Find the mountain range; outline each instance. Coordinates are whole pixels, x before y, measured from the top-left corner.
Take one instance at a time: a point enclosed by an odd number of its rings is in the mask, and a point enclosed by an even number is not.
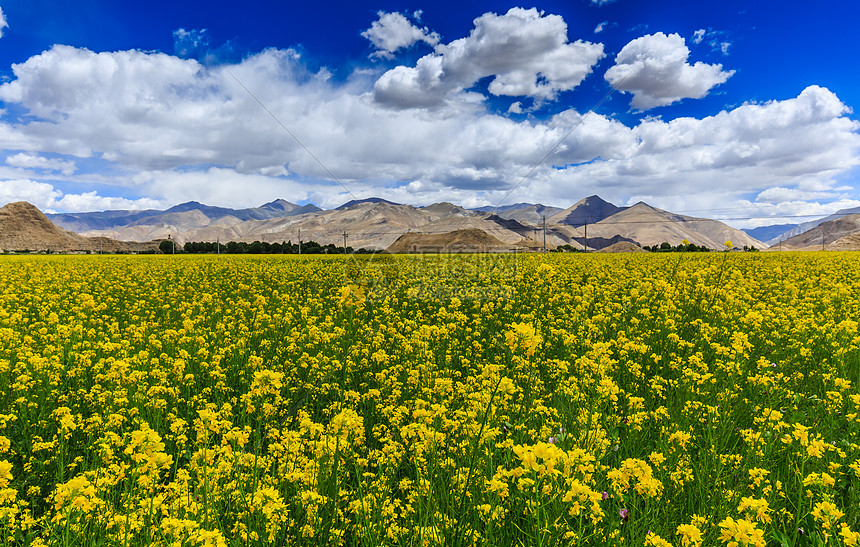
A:
[[[342,245],[345,237],[352,248],[398,249],[425,243],[439,246],[449,239],[456,241],[491,242],[494,249],[540,249],[566,245],[591,250],[629,248],[658,245],[666,241],[674,246],[684,241],[719,250],[730,240],[735,246],[780,249],[860,249],[860,209],[847,209],[818,220],[797,225],[779,225],[741,231],[716,220],[686,216],[662,210],[642,202],[623,208],[591,195],[565,209],[529,203],[471,209],[447,202],[418,207],[376,198],[350,201],[334,209],[324,210],[312,204],[300,205],[281,199],[253,208],[237,209],[210,206],[194,201],[161,210],[44,214],[25,201],[0,207],[0,249],[128,251],[156,247],[159,241],[170,238],[180,245],[188,241],[299,242],[312,240],[322,244]]]
[[[184,203],[163,211],[158,210],[52,214],[47,216],[60,227],[88,237],[104,237],[128,241],[148,241],[172,238],[179,244],[189,241],[257,241],[271,242],[311,240],[324,244],[342,245],[345,233],[349,247],[386,249],[405,234],[439,235],[466,230],[480,230],[511,248],[543,248],[545,230],[548,249],[562,244],[597,250],[622,241],[642,245],[658,245],[665,241],[675,245],[685,241],[720,250],[728,239],[738,246],[767,247],[760,240],[718,221],[681,215],[662,210],[641,202],[629,207],[619,207],[596,196],[589,196],[565,209],[538,204],[520,203],[498,207],[466,208],[446,202],[420,207],[396,203],[379,198],[350,201],[334,209],[324,210],[311,204],[302,206],[283,200],[277,200],[249,210],[207,206],[197,202]]]
[[[168,224],[175,220],[183,221],[182,213],[201,213],[203,217],[211,221],[228,217],[242,221],[286,217],[322,210],[313,204],[301,206],[279,199],[256,208],[234,209],[204,205],[195,201],[180,204],[163,211],[150,209],[133,211],[125,210],[117,210],[97,212],[49,214],[45,215],[56,224],[67,230],[78,232],[107,230],[126,226]]]
[[[841,215],[837,213],[819,221],[807,223],[811,228],[798,234],[775,242],[771,247],[772,249],[799,250],[860,250],[860,213],[848,214]]]

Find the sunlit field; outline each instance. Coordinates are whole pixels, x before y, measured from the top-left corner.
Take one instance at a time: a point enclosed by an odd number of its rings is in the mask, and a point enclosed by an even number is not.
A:
[[[0,257],[0,528],[4,545],[677,545],[856,545],[860,536],[860,333],[860,255],[847,253],[702,254],[303,257],[191,256]]]

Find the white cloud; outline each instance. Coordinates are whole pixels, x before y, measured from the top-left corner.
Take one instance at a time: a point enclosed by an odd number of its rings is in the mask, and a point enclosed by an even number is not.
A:
[[[50,184],[26,179],[19,179],[17,180],[0,180],[0,204],[5,204],[20,201],[26,201],[45,211],[63,194]]]
[[[559,92],[574,89],[591,71],[595,63],[603,57],[603,45],[582,41],[568,42],[566,24],[560,16],[543,14],[535,9],[512,8],[504,16],[488,12],[474,20],[474,27],[469,36],[436,47],[436,52],[421,58],[414,67],[399,66],[383,74],[375,84],[373,97],[377,102],[395,108],[438,107],[485,77],[491,77],[489,92],[495,95],[526,96],[541,100],[554,100]]]
[[[94,191],[77,194],[65,194],[60,198],[54,201],[53,205],[46,209],[50,211],[81,212],[104,210],[138,210],[152,208],[165,207],[165,202],[147,198],[134,200],[113,196],[102,196]]]
[[[64,211],[69,212],[80,212],[111,209],[142,209],[163,206],[163,202],[146,198],[134,200],[118,197],[109,197],[101,196],[94,191],[77,194],[65,194],[48,183],[26,179],[13,179],[9,180],[0,180],[0,205],[20,201],[26,201],[34,205],[44,212]]]
[[[514,120],[473,105],[460,108],[461,96],[445,109],[390,109],[373,99],[373,73],[358,71],[344,82],[320,77],[304,68],[301,57],[293,50],[267,50],[235,64],[205,67],[195,61],[140,51],[98,53],[59,45],[14,67],[14,79],[0,86],[0,100],[39,117],[29,122],[0,121],[0,145],[22,168],[39,169],[57,153],[65,163],[86,157],[67,181],[118,185],[116,192],[62,194],[34,173],[21,174],[3,166],[4,194],[51,209],[117,206],[107,194],[145,196],[154,203],[169,205],[192,199],[219,206],[254,206],[278,197],[333,206],[348,193],[258,105],[227,71],[234,73],[356,196],[374,195],[417,205],[444,200],[467,204],[498,203],[573,127],[577,128],[508,199],[566,205],[594,192],[621,205],[636,196],[682,196],[672,203],[680,210],[740,206],[757,194],[776,196],[779,188],[803,192],[784,197],[817,201],[852,199],[840,187],[840,178],[860,164],[860,124],[849,117],[850,111],[830,90],[812,85],[793,99],[741,106],[705,118],[647,119],[632,127],[604,115],[566,110],[549,119]],[[770,204],[760,201],[753,205],[769,212]],[[104,168],[98,178],[93,166]]]
[[[699,29],[694,32],[694,33],[692,41],[696,44],[697,44],[701,43],[704,38],[706,33],[706,29]]]
[[[203,201],[209,204],[227,204],[234,208],[254,207],[266,202],[285,197],[292,201],[301,201],[309,198],[309,190],[320,189],[331,185],[309,184],[303,185],[294,181],[281,179],[254,173],[242,173],[232,169],[211,167],[205,170],[185,171],[162,171],[142,172],[133,176],[135,184],[146,188],[155,195],[164,196],[164,201],[174,204],[194,200],[201,201],[201,196],[207,196]]]
[[[3,35],[3,30],[9,26],[5,16],[2,10],[2,8],[0,8],[0,39]]]
[[[591,4],[593,5],[602,6],[607,5],[617,0],[591,0]]]
[[[371,55],[390,59],[394,57],[393,53],[400,49],[409,47],[418,42],[423,42],[433,47],[440,41],[440,36],[426,27],[422,28],[417,27],[402,14],[397,12],[388,13],[380,10],[378,19],[372,23],[371,27],[362,33],[374,46],[378,50]],[[416,11],[413,17],[420,21],[421,11]]]
[[[602,21],[595,27],[594,32],[596,34],[601,32],[605,29],[606,25],[610,22],[606,21]]]
[[[620,91],[633,93],[632,106],[641,110],[668,105],[686,98],[702,98],[715,86],[724,83],[735,71],[722,71],[722,64],[712,65],[700,62],[691,65],[687,63],[690,51],[686,46],[683,38],[677,34],[668,35],[659,32],[635,39],[624,46],[615,59],[615,65],[606,72],[605,79]]]
[[[772,204],[784,202],[797,201],[828,200],[839,196],[835,192],[823,191],[811,191],[794,188],[788,188],[777,186],[766,189],[756,196],[755,202],[759,202]]]
[[[76,165],[74,161],[66,161],[59,159],[51,159],[40,156],[22,153],[19,153],[6,158],[6,164],[15,167],[27,169],[37,169],[52,172],[58,172],[64,175],[72,175],[76,169]]]
[[[796,224],[830,215],[841,209],[853,208],[860,206],[860,201],[842,197],[835,200],[829,199],[824,202],[799,200],[774,203],[741,201],[737,202],[746,220],[731,222],[742,228],[748,228],[778,224]],[[737,212],[732,214],[737,217]]]

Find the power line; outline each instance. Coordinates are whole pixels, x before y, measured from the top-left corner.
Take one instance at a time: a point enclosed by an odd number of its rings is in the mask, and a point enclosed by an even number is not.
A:
[[[580,127],[589,116],[609,98],[634,70],[632,67],[623,78],[611,86],[609,91],[591,108],[583,115],[580,119],[538,162],[515,186],[508,191],[505,195],[493,208],[490,212],[492,213],[519,187],[555,152],[574,131]]]
[[[331,179],[336,182],[354,199],[358,199],[340,179],[286,126],[286,124],[277,116],[229,69],[225,69],[231,76],[258,104],[266,112],[271,116],[289,136],[293,138],[296,142],[328,175]]]

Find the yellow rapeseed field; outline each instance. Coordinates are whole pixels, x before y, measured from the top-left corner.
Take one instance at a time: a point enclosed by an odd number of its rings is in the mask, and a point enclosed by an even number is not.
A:
[[[860,255],[848,253],[704,254],[301,257],[184,256],[168,257],[0,257],[0,531],[4,545],[626,545],[673,546],[857,545],[860,531]]]

